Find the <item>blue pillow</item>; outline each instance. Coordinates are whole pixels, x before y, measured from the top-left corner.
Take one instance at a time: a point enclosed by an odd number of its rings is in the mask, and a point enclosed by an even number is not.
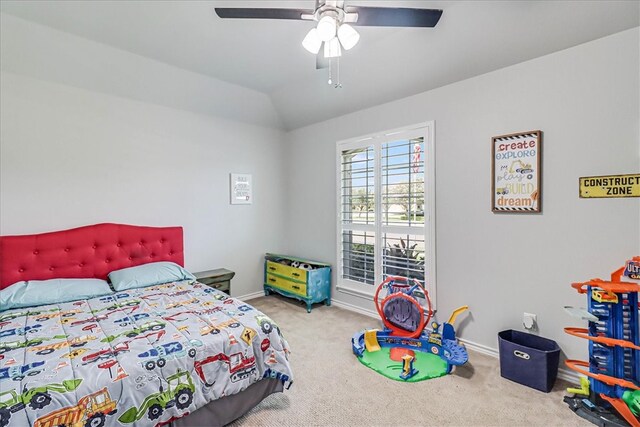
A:
[[[195,276],[177,264],[172,262],[155,262],[113,271],[108,275],[112,285],[116,291],[123,291],[128,289],[137,288],[184,280],[195,280]]]
[[[81,300],[112,294],[113,292],[106,281],[98,279],[52,279],[43,281],[34,280],[17,282],[4,289],[0,290],[0,311],[15,308],[20,308],[59,303]]]

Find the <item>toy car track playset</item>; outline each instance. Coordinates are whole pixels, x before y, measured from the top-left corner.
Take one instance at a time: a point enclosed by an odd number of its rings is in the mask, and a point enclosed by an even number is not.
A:
[[[625,279],[640,280],[640,257],[635,257],[624,266],[612,272],[610,282],[598,279],[572,284],[573,289],[587,296],[587,309],[583,310],[567,307],[570,314],[588,321],[588,328],[567,327],[564,332],[589,341],[589,361],[567,360],[566,365],[571,369],[588,378],[581,378],[581,387],[567,390],[574,393],[574,397],[566,396],[564,400],[576,414],[600,426],[640,426],[640,336],[638,325],[638,293],[640,289],[640,282],[630,282]]]
[[[358,332],[352,337],[352,350],[362,364],[387,377],[395,380],[415,382],[442,376],[451,372],[453,366],[467,363],[468,357],[465,347],[458,343],[453,326],[456,316],[468,309],[466,305],[455,310],[447,322],[441,325],[434,321],[430,333],[426,328],[433,316],[430,297],[418,280],[390,276],[378,286],[374,298],[377,310],[384,325],[384,330],[371,329]]]

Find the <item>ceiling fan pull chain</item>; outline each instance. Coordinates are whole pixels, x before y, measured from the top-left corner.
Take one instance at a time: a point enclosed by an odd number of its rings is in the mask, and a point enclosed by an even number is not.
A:
[[[333,84],[335,89],[342,88],[340,80],[340,73],[339,58],[329,58],[329,76],[328,83],[329,85]],[[335,79],[334,76],[334,69],[335,71]],[[335,62],[335,68],[334,65],[334,60]]]

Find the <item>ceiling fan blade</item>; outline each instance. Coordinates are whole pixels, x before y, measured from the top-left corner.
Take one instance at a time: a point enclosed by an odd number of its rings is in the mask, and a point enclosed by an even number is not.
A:
[[[217,15],[221,18],[254,19],[282,19],[301,20],[303,15],[313,15],[315,11],[304,9],[284,9],[262,8],[214,8]]]
[[[364,26],[380,26],[403,27],[434,27],[438,22],[442,14],[442,10],[436,9],[393,8],[364,7],[354,6],[345,8],[347,13],[358,13],[358,20],[351,25]]]
[[[329,67],[330,59],[324,57],[324,54],[322,50],[316,55],[316,69],[324,69]]]

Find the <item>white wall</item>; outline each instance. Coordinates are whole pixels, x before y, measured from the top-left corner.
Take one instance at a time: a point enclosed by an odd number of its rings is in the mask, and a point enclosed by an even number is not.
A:
[[[186,267],[192,271],[226,267],[238,272],[231,285],[234,296],[261,291],[263,256],[266,251],[283,251],[285,180],[283,168],[283,132],[275,129],[277,116],[265,95],[189,72],[9,16],[2,15],[0,134],[0,234],[38,233],[100,222],[115,222],[144,225],[182,225],[185,231]],[[229,205],[229,176],[231,172],[252,173],[254,182],[254,205]]]
[[[288,146],[288,218],[289,252],[337,264],[336,243],[335,150],[339,140],[435,119],[436,129],[436,176],[438,311],[442,322],[457,305],[470,304],[472,318],[460,328],[463,338],[493,349],[497,347],[496,333],[507,328],[521,328],[522,312],[537,313],[541,334],[556,340],[569,356],[585,356],[587,342],[564,335],[561,327],[582,324],[562,311],[564,305],[584,306],[585,300],[569,287],[571,282],[606,276],[631,256],[640,254],[640,199],[583,200],[578,198],[578,176],[638,172],[640,168],[639,105],[639,33],[638,28],[441,88],[290,132]],[[543,213],[534,215],[494,214],[490,211],[491,156],[489,143],[492,136],[538,129],[543,130]],[[372,301],[334,291],[335,300],[372,310]]]

